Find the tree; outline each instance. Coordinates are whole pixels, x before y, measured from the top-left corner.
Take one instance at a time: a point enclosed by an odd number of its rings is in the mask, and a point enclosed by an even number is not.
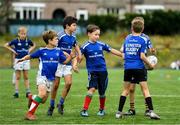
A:
[[[0,0],[0,34],[2,34],[8,32],[8,25],[9,27],[8,20],[10,15],[13,11],[12,10],[12,3],[11,5],[12,1],[13,0]]]

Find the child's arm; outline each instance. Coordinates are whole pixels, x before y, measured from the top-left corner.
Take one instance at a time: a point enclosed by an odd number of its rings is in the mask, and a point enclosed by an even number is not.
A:
[[[23,57],[24,58],[19,59],[17,63],[27,60],[31,59],[30,55],[27,55]]]
[[[32,44],[34,45],[29,48],[29,53],[30,53],[35,49],[36,45],[35,43]]]
[[[16,51],[12,48],[11,49],[11,45],[10,47],[8,43],[7,43],[5,44],[4,45],[5,49],[6,48],[12,52],[16,55],[17,55]]]
[[[112,48],[111,51],[112,54],[117,55],[115,56],[123,57],[123,56],[122,52],[121,52],[117,50]]]
[[[82,55],[80,49],[78,45],[77,46],[76,44],[75,49],[78,54],[77,58],[77,62],[80,63],[82,60]]]
[[[63,63],[63,64],[67,64],[68,62],[76,57],[73,51],[72,53],[71,51],[70,55],[67,53],[63,51],[63,52],[66,57],[66,59]]]
[[[147,59],[147,58],[143,52],[142,54],[141,52],[140,57],[149,67],[149,69],[154,69],[155,65],[150,63]]]

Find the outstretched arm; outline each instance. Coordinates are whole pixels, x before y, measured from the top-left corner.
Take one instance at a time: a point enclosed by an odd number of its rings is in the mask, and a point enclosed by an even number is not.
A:
[[[117,55],[115,56],[123,57],[123,56],[122,52],[121,52],[117,50],[112,48],[111,51],[112,54]]]
[[[18,61],[17,63],[20,62],[31,59],[30,55],[27,55],[25,56],[19,60]]]

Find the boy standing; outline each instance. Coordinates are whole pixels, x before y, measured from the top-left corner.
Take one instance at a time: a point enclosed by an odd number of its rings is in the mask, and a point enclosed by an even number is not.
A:
[[[129,105],[130,103],[130,109],[124,114],[127,115],[135,115],[136,113],[135,108],[134,104],[135,106],[135,100],[134,102],[135,98],[134,96],[135,94],[135,90],[136,84],[140,84],[139,83],[135,83],[135,81],[130,82],[132,83],[130,86],[129,97],[130,101]],[[147,56],[147,52],[148,50],[151,54],[155,54],[156,50],[153,48],[152,43],[150,39],[146,34],[143,33],[142,32],[140,36],[145,39],[146,39],[146,48],[145,53]],[[141,21],[144,25],[144,21],[143,17],[136,17],[132,20],[131,24],[132,24],[136,21]],[[148,107],[146,103],[146,102],[145,100],[145,105],[146,109],[145,112],[145,116],[149,116],[150,114]],[[122,48],[123,50],[123,47]]]
[[[28,71],[30,68],[30,60],[27,60],[20,63],[17,63],[17,61],[31,52],[35,48],[35,44],[29,39],[27,37],[27,30],[26,28],[21,26],[18,30],[18,38],[15,39],[10,42],[5,44],[4,47],[8,49],[15,54],[14,66],[15,72],[15,91],[14,98],[19,98],[19,82],[21,75],[21,70],[23,73],[24,78],[24,82],[26,89],[26,98],[30,92],[29,83],[28,75]]]
[[[40,63],[39,64],[39,70],[37,76],[37,81],[38,95],[33,95],[33,97],[30,93],[29,98],[29,103],[28,105],[29,109],[25,117],[25,119],[30,120],[35,120],[36,118],[36,116],[34,114],[37,108],[40,103],[45,103],[46,99],[47,100],[49,92],[51,91],[51,85],[52,85],[55,78],[55,73],[57,69],[58,63],[61,62],[65,64],[70,61],[71,57],[72,59],[71,54],[66,60],[66,57],[62,51],[58,48],[56,47],[58,42],[58,38],[56,32],[50,30],[43,33],[43,39],[46,44],[46,47],[38,49],[38,50],[30,55],[27,55],[18,61],[19,62],[31,59],[32,58],[39,58]]]
[[[108,74],[106,66],[106,64],[104,56],[103,51],[111,52],[114,55],[121,57],[122,55],[122,53],[110,47],[106,44],[100,41],[99,42],[100,33],[100,29],[98,26],[94,25],[88,25],[87,28],[87,34],[89,38],[89,40],[81,47],[81,51],[84,56],[86,59],[86,66],[88,73],[88,77],[89,83],[87,87],[88,91],[87,90],[87,94],[84,100],[84,104],[83,109],[81,112],[81,116],[86,117],[88,117],[88,109],[94,93],[98,88],[99,98],[99,110],[97,114],[99,116],[104,116],[105,114],[105,109],[104,111],[105,106],[105,102],[106,98],[105,93],[108,83]]]
[[[142,31],[143,33],[144,28],[144,24],[142,21],[138,20],[136,21],[134,21],[131,26],[132,34],[128,35],[125,40],[123,47],[124,59],[125,60],[124,63],[124,86],[123,91],[120,97],[118,111],[116,114],[116,118],[121,118],[123,114],[122,113],[123,108],[126,100],[126,97],[129,93],[130,87],[132,83],[130,82],[134,81],[134,83],[139,83],[141,87],[143,94],[145,98],[146,104],[147,104],[150,111],[150,118],[153,119],[160,119],[160,117],[156,114],[153,112],[153,108],[152,99],[150,95],[147,83],[147,71],[145,68],[144,63],[145,63],[152,69],[156,66],[152,64],[147,60],[147,59],[145,55],[146,45],[147,39],[141,36]]]
[[[65,99],[68,94],[72,84],[72,69],[76,72],[78,72],[78,70],[76,62],[72,63],[70,62],[65,65],[60,62],[60,65],[59,63],[55,76],[56,74],[55,82],[52,91],[51,95],[50,106],[48,109],[47,115],[50,116],[52,116],[55,105],[55,100],[56,96],[60,81],[60,78],[64,77],[65,84],[60,98],[59,103],[57,106],[58,107],[58,111],[62,116],[64,112],[64,105]],[[73,48],[76,50],[77,56],[77,61],[79,62],[81,59],[81,53],[75,36],[74,33],[76,31],[77,25],[77,20],[76,18],[71,16],[66,16],[63,22],[63,25],[64,31],[58,33],[58,39],[59,39],[58,43],[58,47],[63,51],[69,54],[70,54]]]

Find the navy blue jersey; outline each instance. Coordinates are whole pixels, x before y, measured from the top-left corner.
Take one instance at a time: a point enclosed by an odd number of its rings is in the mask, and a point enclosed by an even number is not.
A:
[[[106,50],[104,51],[110,52],[111,50],[111,49],[108,45],[104,43],[99,41],[95,42],[92,42],[88,41],[83,45],[82,45],[81,49],[81,53],[84,54],[84,55],[86,59],[86,67],[88,71],[88,72],[93,71],[104,71],[108,70],[106,68],[106,63],[104,57],[103,51]]]
[[[21,40],[18,38],[15,39],[8,43],[8,45],[13,47],[13,48],[16,52],[18,55],[15,56],[15,58],[19,59],[27,55],[28,55],[29,49],[30,47],[34,45],[32,41],[28,39],[22,40]]]
[[[66,53],[70,54],[72,50],[72,48],[76,46],[77,42],[76,38],[74,34],[72,35],[67,34],[63,31],[64,32],[59,32],[58,35],[58,39],[59,39],[58,43],[58,47],[63,51],[68,52]],[[71,65],[71,62],[70,62],[66,65]]]
[[[59,61],[63,62],[67,59],[66,58],[64,54],[60,48],[55,48],[51,49],[47,48],[41,48],[39,49],[30,55],[31,58],[39,58],[39,69],[38,73],[42,76],[46,76],[47,79],[51,81],[55,79],[55,72],[56,72]]]
[[[123,48],[124,58],[124,68],[127,69],[142,69],[144,68],[144,64],[142,59],[140,57],[140,53],[145,53],[146,49],[146,47],[147,39],[146,39],[140,35],[141,36],[134,36],[131,34],[127,36],[124,43],[123,47],[124,49]]]

